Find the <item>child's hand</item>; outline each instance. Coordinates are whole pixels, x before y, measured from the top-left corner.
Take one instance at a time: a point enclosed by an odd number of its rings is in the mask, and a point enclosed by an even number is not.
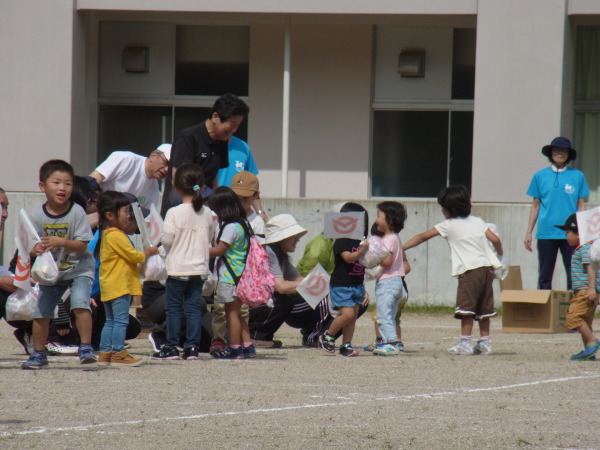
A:
[[[30,253],[33,256],[39,256],[45,252],[45,250],[43,242],[37,242],[33,248],[32,249]]]
[[[370,304],[370,298],[368,292],[366,292],[363,300],[362,305],[366,307]]]
[[[595,288],[596,287],[591,287],[587,289],[587,296],[588,300],[593,302],[597,302],[598,298],[598,294]]]
[[[67,240],[64,238],[56,236],[46,236],[41,238],[45,251],[52,250],[52,249],[65,246]]]
[[[144,253],[147,260],[150,256],[152,256],[158,254],[159,252],[158,248],[155,246],[144,246]]]
[[[359,244],[359,248],[357,252],[358,252],[360,256],[364,255],[368,249],[369,247],[369,241],[365,239],[364,241]]]

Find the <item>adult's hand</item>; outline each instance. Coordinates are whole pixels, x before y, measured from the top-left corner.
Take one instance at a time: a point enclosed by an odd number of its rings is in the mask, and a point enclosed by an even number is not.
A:
[[[532,235],[531,233],[527,233],[525,237],[524,243],[525,249],[531,252],[532,250]]]

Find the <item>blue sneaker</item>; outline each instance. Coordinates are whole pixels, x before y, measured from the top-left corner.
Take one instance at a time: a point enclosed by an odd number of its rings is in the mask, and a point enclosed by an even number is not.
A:
[[[23,363],[21,367],[24,370],[37,370],[43,367],[48,365],[48,361],[45,353],[36,351],[31,355],[28,360]]]
[[[244,354],[244,350],[241,346],[237,348],[231,348],[230,346],[230,351],[229,355],[230,359],[243,359],[245,358]]]
[[[257,356],[256,349],[253,343],[247,347],[243,347],[243,357],[246,358],[254,358]]]
[[[383,339],[381,338],[376,338],[375,342],[364,347],[363,348],[364,351],[372,352],[378,346],[382,346],[383,344]]]
[[[97,363],[97,358],[91,346],[80,346],[79,349],[79,356],[80,364],[90,364]]]
[[[593,356],[595,359],[595,354],[598,350],[600,347],[600,340],[597,339],[595,343],[595,344],[590,345],[586,345],[584,350],[581,352],[577,354],[571,356],[572,361],[573,360],[584,360],[591,359]]]
[[[400,352],[404,352],[404,344],[400,341],[399,341],[395,343],[395,345],[396,349]]]

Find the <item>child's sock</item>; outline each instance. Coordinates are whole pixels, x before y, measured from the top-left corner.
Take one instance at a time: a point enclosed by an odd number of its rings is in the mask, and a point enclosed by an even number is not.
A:
[[[460,338],[461,342],[469,343],[470,345],[471,341],[471,335],[461,335]]]
[[[79,349],[81,350],[88,349],[93,350],[91,345],[89,344],[80,344]]]
[[[481,336],[479,340],[482,343],[486,343],[490,341],[490,337],[489,335],[487,336]]]
[[[251,346],[252,344],[253,346],[252,342],[244,342],[243,345],[244,348],[247,348]]]
[[[383,338],[377,337],[375,341],[377,345],[378,344],[383,344]]]
[[[230,347],[234,349],[237,349],[241,347],[241,344],[231,344]]]

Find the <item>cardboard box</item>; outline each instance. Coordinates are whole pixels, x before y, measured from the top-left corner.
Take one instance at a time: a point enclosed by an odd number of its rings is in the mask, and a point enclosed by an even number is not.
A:
[[[557,333],[570,331],[566,328],[566,317],[572,293],[568,291],[544,290],[523,290],[519,266],[511,266],[509,276],[501,284],[502,291],[500,297],[503,307],[502,318],[503,332],[537,333]]]

